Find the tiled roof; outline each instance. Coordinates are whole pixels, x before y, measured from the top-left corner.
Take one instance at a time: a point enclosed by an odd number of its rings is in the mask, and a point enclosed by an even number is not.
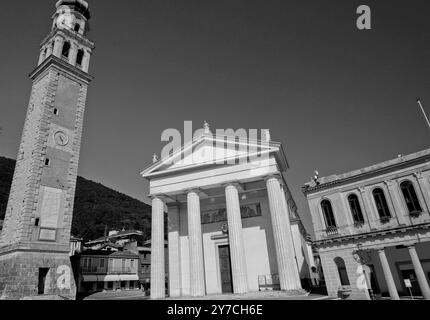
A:
[[[94,240],[88,241],[87,244],[92,244],[109,241],[109,240],[122,237],[135,235],[136,236],[143,236],[143,232],[142,231],[134,230],[128,230],[126,231],[121,231],[116,234],[110,236],[102,237],[99,238]]]
[[[130,251],[129,251],[125,250],[127,251],[118,251],[111,254],[110,257],[121,258],[138,258],[140,257],[136,254]]]
[[[130,251],[119,251],[99,250],[86,250],[80,253],[81,256],[106,256],[114,258],[131,258],[136,259],[140,257],[136,254]]]

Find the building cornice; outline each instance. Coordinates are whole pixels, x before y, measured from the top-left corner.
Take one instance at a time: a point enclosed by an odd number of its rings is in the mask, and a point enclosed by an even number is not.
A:
[[[325,245],[340,243],[346,243],[350,241],[368,239],[377,237],[384,236],[391,234],[397,234],[415,230],[420,229],[430,229],[430,223],[429,222],[421,224],[415,225],[403,226],[396,228],[392,228],[383,230],[379,230],[371,232],[356,234],[344,236],[335,237],[331,237],[326,239],[317,240],[312,242],[317,247]]]
[[[88,84],[94,79],[94,77],[80,69],[57,57],[53,55],[51,55],[34,70],[29,76],[33,81],[46,70],[50,67],[58,68],[60,71],[64,71],[78,79]]]
[[[320,178],[321,183],[317,183],[313,185],[308,184],[302,187],[302,191],[305,196],[323,190],[331,188],[335,186],[346,184],[362,180],[389,172],[401,169],[410,166],[425,162],[430,160],[430,149],[423,151],[400,158],[396,159],[380,164],[362,169],[357,170],[341,175],[335,175],[334,178],[328,177]],[[330,180],[325,183],[324,180]],[[422,155],[418,154],[425,153]]]

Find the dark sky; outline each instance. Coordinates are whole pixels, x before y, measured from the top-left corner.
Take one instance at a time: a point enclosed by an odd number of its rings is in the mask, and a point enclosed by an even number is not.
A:
[[[430,0],[414,1],[286,0],[174,0],[91,0],[90,5],[93,16],[91,36],[97,47],[89,70],[96,78],[89,91],[79,174],[147,202],[148,187],[138,173],[151,163],[153,153],[162,150],[161,133],[168,128],[182,129],[184,120],[192,120],[197,130],[206,119],[214,128],[270,128],[273,139],[283,143],[290,163],[289,182],[306,226],[310,228],[309,209],[300,189],[317,168],[322,176],[349,171],[429,147],[430,133],[414,100],[419,95],[430,114]],[[55,1],[29,0],[21,1],[3,0],[0,15],[0,126],[4,128],[0,138],[0,155],[15,159],[32,84],[27,76],[38,61],[39,44],[50,28]],[[356,8],[362,3],[372,8],[372,31],[359,31],[356,27]]]

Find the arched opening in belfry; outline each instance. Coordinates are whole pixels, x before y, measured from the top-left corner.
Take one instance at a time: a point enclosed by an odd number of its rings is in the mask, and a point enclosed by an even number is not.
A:
[[[63,46],[62,53],[62,57],[67,58],[69,57],[71,46],[70,42],[65,42]]]
[[[77,58],[76,63],[78,66],[82,66],[84,55],[84,51],[83,49],[79,49],[77,54]]]
[[[81,28],[80,24],[78,23],[76,23],[74,29],[75,32],[79,32]]]

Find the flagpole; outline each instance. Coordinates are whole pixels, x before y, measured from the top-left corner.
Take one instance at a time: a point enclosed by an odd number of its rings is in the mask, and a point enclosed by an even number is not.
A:
[[[419,106],[420,107],[423,114],[426,120],[427,124],[430,130],[430,123],[429,119],[426,114],[426,113],[422,105],[420,98],[417,98],[417,102]]]

